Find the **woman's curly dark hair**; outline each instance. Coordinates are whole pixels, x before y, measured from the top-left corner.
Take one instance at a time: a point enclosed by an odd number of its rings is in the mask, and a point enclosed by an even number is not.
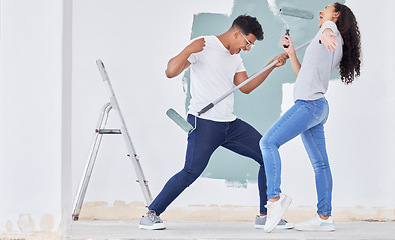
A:
[[[335,12],[340,12],[339,18],[336,22],[337,27],[340,32],[344,42],[343,49],[343,56],[340,63],[340,73],[342,82],[346,84],[352,83],[356,77],[360,77],[361,53],[361,46],[360,33],[358,25],[355,17],[352,11],[346,6],[337,2],[334,4]]]

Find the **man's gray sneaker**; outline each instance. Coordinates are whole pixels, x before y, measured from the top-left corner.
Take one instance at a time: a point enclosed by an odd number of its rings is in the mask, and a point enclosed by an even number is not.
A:
[[[161,230],[166,229],[166,227],[162,220],[161,220],[159,216],[158,217],[154,211],[151,211],[151,214],[148,214],[148,213],[141,218],[139,226],[140,229],[157,230]]]
[[[255,228],[259,229],[263,229],[265,225],[266,221],[266,216],[262,216],[257,215],[255,221]],[[294,226],[294,224],[290,223],[283,219],[282,218],[276,227],[276,229],[292,229]]]

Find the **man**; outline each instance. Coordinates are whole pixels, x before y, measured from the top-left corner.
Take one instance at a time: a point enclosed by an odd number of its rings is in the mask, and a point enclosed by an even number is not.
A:
[[[267,201],[266,190],[266,178],[259,143],[262,135],[250,125],[233,115],[234,96],[232,94],[205,113],[198,117],[198,112],[209,103],[231,89],[248,79],[246,71],[239,53],[243,51],[250,51],[255,41],[263,39],[263,29],[255,17],[243,15],[235,19],[230,29],[221,35],[217,36],[205,36],[194,41],[176,56],[169,61],[166,71],[166,77],[173,78],[180,74],[191,65],[190,85],[191,97],[187,121],[197,128],[188,136],[188,143],[184,168],[170,179],[156,198],[151,204],[146,215],[142,217],[139,227],[143,229],[166,229],[165,225],[159,216],[182,191],[196,180],[206,167],[213,152],[221,146],[244,156],[250,157],[260,164],[258,183],[260,198],[260,216],[256,216],[256,228],[263,228],[266,220],[265,216],[267,212],[265,206]],[[240,89],[244,93],[248,94],[260,85],[274,68],[284,65],[288,56],[282,53],[268,63],[278,60],[279,62],[267,71],[261,74]],[[283,220],[278,226],[285,228],[291,227]]]

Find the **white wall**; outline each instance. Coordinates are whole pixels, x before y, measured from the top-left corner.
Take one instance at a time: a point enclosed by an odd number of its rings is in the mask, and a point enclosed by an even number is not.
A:
[[[79,1],[74,6],[74,34],[73,115],[73,190],[77,187],[86,159],[101,106],[108,100],[94,61],[100,57],[106,65],[126,119],[137,151],[141,156],[142,165],[154,196],[158,194],[166,181],[183,166],[186,141],[186,135],[164,115],[170,106],[183,113],[184,96],[180,77],[168,81],[163,74],[168,60],[189,43],[193,14],[203,12],[230,14],[233,1],[195,1],[193,5],[185,1],[148,1],[142,2],[104,1]],[[326,126],[328,150],[334,177],[334,212],[347,209],[366,213],[355,218],[363,219],[370,218],[393,219],[395,206],[393,147],[394,98],[391,94],[394,70],[391,58],[395,48],[390,44],[383,44],[394,39],[394,18],[390,12],[393,1],[380,1],[381,11],[372,13],[370,3],[353,0],[346,1],[356,15],[362,35],[364,60],[360,79],[350,86],[344,86],[339,80],[331,82],[328,97],[331,109],[330,118]],[[142,202],[143,198],[138,186],[134,181],[134,170],[125,156],[125,147],[121,138],[110,136],[104,140],[87,193],[86,202],[104,202],[110,206],[117,200],[127,202]],[[257,185],[249,182],[247,189],[226,187],[224,180],[200,178],[168,208],[190,211],[189,205],[210,206],[222,206],[229,205],[258,207]],[[314,209],[316,200],[313,172],[299,137],[298,137],[280,149],[283,159],[283,190],[291,194],[294,199],[293,210]],[[284,111],[289,108],[292,97],[292,85],[284,85]],[[100,208],[94,208],[86,217],[109,217],[101,215]],[[110,125],[117,126],[117,121],[110,120]]]
[[[158,194],[166,180],[183,167],[186,139],[186,135],[164,114],[170,106],[182,113],[185,98],[180,77],[169,81],[163,74],[167,61],[189,43],[193,14],[204,12],[231,14],[233,0],[193,2],[180,0],[166,1],[75,1],[72,10],[71,1],[19,0],[1,0],[0,8],[0,123],[3,128],[0,137],[0,233],[20,233],[17,219],[32,218],[34,229],[25,224],[25,231],[58,231],[61,222],[70,219],[69,205],[76,192],[90,146],[100,109],[108,99],[95,64],[96,59],[101,58],[105,63],[116,92],[153,195]],[[394,18],[391,13],[394,3],[390,0],[379,0],[380,10],[372,13],[370,3],[348,0],[347,4],[356,12],[362,35],[364,60],[361,78],[350,86],[344,86],[338,81],[331,82],[328,97],[331,108],[330,118],[326,126],[328,149],[334,176],[334,212],[350,208],[352,213],[365,212],[354,219],[394,219],[395,200],[394,153],[394,98],[392,94],[394,70],[392,59],[394,37]],[[104,139],[87,193],[86,202],[102,201],[110,207],[117,199],[126,203],[143,202],[143,197],[135,179],[134,169],[126,156],[126,147],[119,136],[109,136]],[[168,211],[177,209],[186,212],[198,209],[204,211],[216,208],[237,211],[233,206],[242,206],[257,214],[258,199],[256,184],[249,183],[247,188],[230,188],[221,180],[202,178],[197,181],[172,204]],[[312,170],[298,138],[281,148],[283,159],[283,190],[293,195],[292,211],[314,210],[315,194]],[[290,106],[292,85],[284,85],[284,110]],[[106,218],[110,215],[117,217],[115,212],[99,215],[104,208],[97,207],[86,217]],[[73,85],[68,81],[71,71],[71,47],[73,51]],[[117,127],[117,119],[110,116],[109,127]],[[135,217],[144,212],[144,208],[137,208],[138,214],[125,217]],[[71,9],[73,13],[73,32],[71,33]],[[73,110],[71,123],[71,96]],[[205,217],[196,215],[196,221]],[[70,155],[74,161],[71,169]]]
[[[71,82],[64,71],[68,71],[70,76],[71,31],[64,31],[71,22],[71,1],[25,0],[1,0],[0,65],[0,124],[3,130],[0,136],[0,233],[22,233],[27,234],[33,231],[57,232],[62,221],[62,214],[70,204],[71,192],[70,175],[71,171],[70,148],[64,148],[70,145],[71,96],[70,86]],[[64,21],[64,10],[68,10],[68,20]],[[64,49],[66,40],[68,49]]]

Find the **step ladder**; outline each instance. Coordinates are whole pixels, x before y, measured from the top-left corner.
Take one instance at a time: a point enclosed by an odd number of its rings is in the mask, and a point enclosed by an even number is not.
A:
[[[74,221],[78,221],[79,216],[86,193],[88,185],[90,179],[97,155],[103,135],[110,134],[118,134],[123,135],[128,152],[127,156],[131,161],[136,172],[138,182],[142,190],[145,199],[146,207],[152,202],[152,197],[148,186],[148,182],[145,178],[141,167],[140,162],[133,145],[122,114],[120,109],[104,65],[101,60],[97,60],[96,63],[99,69],[107,91],[110,98],[110,102],[105,104],[102,109],[97,125],[93,142],[80,184],[78,190],[75,200],[72,218]],[[105,128],[109,114],[111,109],[115,109],[118,114],[121,124],[121,129],[107,129]]]

